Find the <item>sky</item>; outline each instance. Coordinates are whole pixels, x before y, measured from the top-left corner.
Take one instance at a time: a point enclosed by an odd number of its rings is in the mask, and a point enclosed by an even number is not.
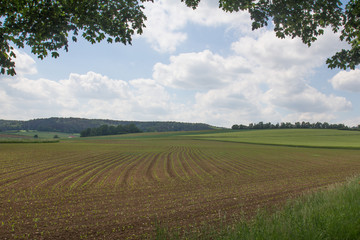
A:
[[[69,52],[60,51],[60,57],[56,59],[49,57],[43,60],[38,59],[28,48],[17,50],[16,67],[17,75],[13,77],[4,75],[0,75],[0,119],[15,120],[25,120],[52,117],[71,117],[143,121],[172,121],[205,123],[221,127],[230,127],[234,124],[248,124],[262,121],[275,123],[304,121],[315,122],[343,123],[349,126],[360,125],[360,69],[351,70],[328,69],[325,60],[347,45],[339,40],[339,36],[328,29],[310,48],[298,39],[277,39],[271,26],[252,32],[250,17],[246,12],[226,13],[219,9],[216,0],[202,1],[196,10],[187,7],[180,1],[157,0],[144,6],[147,19],[143,35],[134,35],[132,45],[100,43],[92,45],[84,40],[80,40],[76,43],[70,43]]]

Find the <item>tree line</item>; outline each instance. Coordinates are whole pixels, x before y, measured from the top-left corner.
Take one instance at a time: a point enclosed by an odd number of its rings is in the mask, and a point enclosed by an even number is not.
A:
[[[85,129],[90,128],[97,128],[103,125],[107,125],[112,126],[134,124],[143,132],[154,132],[177,131],[185,131],[208,130],[214,129],[215,127],[202,123],[194,123],[172,122],[155,122],[126,121],[103,119],[96,119],[74,118],[65,118],[54,117],[50,118],[36,119],[24,121],[12,120],[0,120],[0,130],[4,131],[13,130],[34,130],[41,131],[58,132],[75,133],[79,133]]]
[[[83,137],[95,136],[114,135],[132,133],[138,133],[142,131],[138,128],[137,128],[135,124],[130,124],[126,125],[119,125],[115,126],[111,125],[101,125],[100,127],[88,128],[80,132],[80,136]]]
[[[321,122],[312,123],[302,121],[304,122],[295,122],[294,124],[289,122],[284,122],[273,124],[271,122],[265,123],[261,122],[257,123],[251,123],[248,125],[239,124],[234,124],[232,127],[233,130],[244,129],[287,129],[291,128],[308,129],[342,129],[344,130],[353,129],[343,124],[330,124],[326,122],[321,123]],[[360,126],[359,124],[358,128],[359,130]]]

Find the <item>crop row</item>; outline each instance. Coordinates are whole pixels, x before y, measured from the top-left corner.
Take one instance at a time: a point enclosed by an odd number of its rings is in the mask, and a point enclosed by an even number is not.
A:
[[[360,172],[359,150],[295,148],[253,145],[183,139],[167,140],[120,140],[104,142],[81,141],[77,142],[65,142],[49,146],[44,144],[0,144],[0,236],[7,238],[55,239],[106,238],[144,238],[153,231],[155,224],[160,222],[170,226],[183,228],[194,227],[203,222],[231,221],[243,213],[250,214],[260,206],[268,206],[281,203],[291,196],[336,182],[344,181],[347,177]]]
[[[243,178],[276,175],[281,174],[300,175],[318,168],[331,170],[335,164],[344,159],[341,153],[327,157],[329,155],[326,151],[309,149],[305,153],[302,149],[277,148],[264,146],[262,152],[256,152],[250,144],[247,148],[237,149],[238,144],[227,143],[222,146],[203,147],[195,141],[184,146],[179,145],[175,142],[171,142],[154,150],[150,143],[145,149],[137,151],[124,149],[115,145],[111,151],[104,152],[99,150],[73,152],[64,150],[59,156],[58,151],[52,152],[44,150],[44,156],[37,154],[43,150],[18,153],[14,151],[10,160],[6,160],[6,156],[1,158],[2,170],[0,174],[0,184],[9,188],[25,187],[60,188],[67,187],[71,189],[76,188],[115,186],[125,186],[150,182],[184,181],[192,179],[205,180],[210,180],[215,177],[220,178],[235,176]],[[346,157],[346,161],[339,167],[347,168],[358,162],[357,158]],[[23,165],[17,164],[22,161]]]

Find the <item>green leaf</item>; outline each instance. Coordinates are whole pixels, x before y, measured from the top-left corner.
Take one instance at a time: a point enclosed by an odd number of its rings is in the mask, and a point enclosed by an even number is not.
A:
[[[51,53],[52,57],[56,58],[59,57],[59,53],[57,52],[53,52]]]

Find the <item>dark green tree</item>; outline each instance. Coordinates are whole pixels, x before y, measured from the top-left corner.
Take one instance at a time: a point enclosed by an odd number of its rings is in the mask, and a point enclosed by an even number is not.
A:
[[[232,126],[232,130],[235,130],[240,129],[239,125],[235,124]]]
[[[117,134],[121,134],[126,133],[126,132],[123,126],[122,125],[118,125],[116,128],[116,132]]]
[[[113,126],[112,125],[110,126],[105,124],[98,127],[92,128],[88,128],[82,131],[81,130],[80,136],[82,137],[95,136],[114,135],[119,134],[134,133],[138,133],[142,131],[134,124],[130,124],[122,126],[123,125]]]
[[[97,135],[109,135],[109,126],[107,125],[104,125],[100,126],[98,130],[99,134]]]
[[[341,0],[336,0],[219,0],[219,7],[225,11],[230,12],[248,11],[252,20],[252,29],[254,30],[266,26],[272,21],[274,25],[274,30],[277,37],[282,38],[289,36],[293,38],[300,37],[304,43],[310,46],[318,37],[324,33],[325,28],[331,27],[334,32],[341,31],[340,39],[349,43],[351,49],[342,49],[333,56],[327,59],[328,68],[354,69],[360,62],[360,0],[349,0],[344,7]],[[182,0],[186,5],[195,9],[201,0]]]
[[[265,129],[280,128],[285,129],[296,128],[298,129],[303,128],[324,129],[329,129],[327,128],[334,129],[339,129],[346,130],[350,129],[349,127],[343,124],[330,124],[326,122],[322,123],[321,122],[313,123],[305,122],[299,123],[301,122],[295,122],[295,124],[293,124],[289,122],[284,122],[278,123],[275,125],[270,122],[265,124],[262,122],[258,122],[260,123],[250,123],[248,126],[240,124],[240,125],[235,124],[232,127],[233,130],[242,129]]]
[[[126,125],[125,128],[126,128],[128,133],[137,133],[141,132],[136,126],[136,125],[132,123],[133,124]]]
[[[24,0],[2,0],[0,3],[0,60],[1,74],[15,75],[15,64],[12,58],[15,58],[14,47],[22,48],[27,44],[31,49],[31,51],[41,59],[49,55],[55,58],[59,56],[58,50],[63,49],[68,52],[69,38],[76,42],[79,35],[92,43],[100,42],[106,39],[108,43],[116,42],[120,42],[124,44],[131,44],[133,33],[142,33],[146,17],[143,12],[143,7],[142,3],[149,0],[122,0],[118,1],[106,0],[40,0],[36,1]]]
[[[88,128],[80,132],[80,136],[82,137],[86,137],[91,135],[91,128]]]
[[[143,12],[143,2],[153,0],[122,0],[118,1],[104,0],[41,0],[37,1],[23,0],[2,0],[0,4],[0,62],[1,74],[15,75],[15,64],[13,60],[16,56],[13,47],[22,48],[26,45],[30,47],[32,52],[41,59],[47,56],[58,57],[60,48],[68,52],[69,38],[76,42],[79,35],[92,43],[100,42],[104,40],[110,43],[115,42],[120,42],[124,44],[131,44],[133,33],[142,34],[146,17]],[[330,68],[354,69],[360,62],[360,0],[349,0],[344,8],[340,0],[219,0],[219,7],[225,11],[230,12],[248,11],[251,17],[253,30],[266,26],[272,21],[274,25],[274,30],[277,37],[282,38],[289,36],[293,38],[300,37],[304,43],[310,46],[316,40],[318,36],[323,34],[325,28],[331,27],[334,32],[341,31],[340,39],[349,43],[351,49],[342,49],[333,56],[327,59],[327,63]],[[181,0],[194,9],[198,6],[200,0]]]

